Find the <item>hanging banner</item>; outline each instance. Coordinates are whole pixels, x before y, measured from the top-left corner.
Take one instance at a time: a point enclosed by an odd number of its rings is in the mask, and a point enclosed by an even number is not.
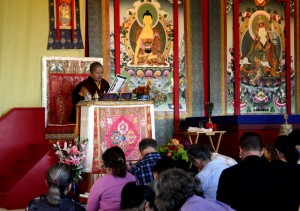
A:
[[[50,28],[49,32],[48,47],[47,49],[83,49],[83,43],[80,28],[80,21],[79,4],[79,0],[49,0],[49,10],[50,18],[49,16],[50,25],[49,23]]]

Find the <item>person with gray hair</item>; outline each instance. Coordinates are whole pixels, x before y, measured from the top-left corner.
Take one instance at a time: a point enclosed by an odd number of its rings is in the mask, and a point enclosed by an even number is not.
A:
[[[153,173],[152,175],[152,170],[157,161],[161,158],[160,154],[157,151],[157,141],[151,138],[145,138],[140,141],[139,145],[139,149],[142,159],[136,163],[131,167],[130,172],[131,173],[136,177],[140,185],[146,185],[149,183],[154,180]]]
[[[213,157],[213,152],[211,151],[209,146],[205,145],[196,144],[192,144],[187,151],[187,154],[192,162],[193,165],[197,168],[199,173],[195,176],[201,181],[200,187],[202,191],[205,198],[211,198],[216,199],[216,193],[220,176],[223,170],[237,163],[233,158],[222,159],[226,157],[226,156],[215,153],[217,155]],[[232,162],[226,162],[230,160]]]
[[[170,169],[163,172],[159,175],[156,185],[156,191],[155,205],[159,211],[181,211],[200,210],[223,211],[231,211],[232,209],[227,205],[214,199],[206,199],[200,196],[199,195],[201,191],[199,186],[200,181],[183,170],[174,168],[176,169]]]
[[[48,191],[47,195],[42,195],[38,197],[31,201],[25,210],[28,211],[42,211],[46,210],[53,211],[65,210],[74,211],[85,211],[85,208],[78,203],[71,199],[66,195],[71,188],[72,180],[71,166],[62,163],[58,163],[49,168],[47,175],[46,180],[48,187]]]

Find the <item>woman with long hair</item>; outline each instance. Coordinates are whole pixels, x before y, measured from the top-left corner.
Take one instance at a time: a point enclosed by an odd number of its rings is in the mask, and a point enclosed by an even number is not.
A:
[[[115,146],[108,149],[103,153],[102,157],[106,171],[107,174],[100,178],[95,181],[91,188],[88,198],[86,209],[89,211],[103,211],[107,210],[114,211],[121,211],[121,206],[120,204],[121,200],[121,192],[124,186],[129,182],[135,182],[136,180],[134,176],[128,172],[127,173],[127,168],[126,164],[125,155],[122,149],[117,146]]]
[[[62,163],[57,163],[50,168],[47,175],[46,180],[48,187],[48,191],[47,195],[42,195],[36,198],[30,202],[28,206],[25,210],[28,211],[43,211],[47,210],[52,211],[66,210],[73,211],[85,211],[85,208],[78,203],[71,199],[66,195],[70,189],[73,180],[70,166]]]

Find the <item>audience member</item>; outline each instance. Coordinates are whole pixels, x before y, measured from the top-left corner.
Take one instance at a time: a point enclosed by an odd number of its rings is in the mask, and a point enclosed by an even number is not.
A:
[[[294,154],[299,152],[289,143],[289,140],[287,136],[284,135],[277,137],[275,144],[275,148],[277,152],[279,159],[275,160],[270,163],[273,177],[274,177],[275,194],[274,202],[276,202],[276,210],[294,211],[298,211],[300,203],[300,196],[299,192],[300,188],[300,165],[297,164],[298,154]]]
[[[92,98],[96,92],[100,98],[100,94],[106,93],[109,89],[109,83],[104,79],[103,78],[103,73],[104,73],[102,64],[98,62],[95,62],[90,65],[90,76],[86,79],[81,82],[73,89],[72,94],[72,107],[71,116],[70,118],[71,122],[76,122],[76,104],[80,101],[84,100],[89,97]]]
[[[87,206],[86,207],[87,211],[96,211],[100,210],[105,211],[105,210],[116,211],[120,211],[121,207],[120,205],[121,199],[121,192],[124,186],[129,182],[135,182],[136,180],[134,176],[128,172],[127,173],[127,168],[125,160],[125,155],[122,149],[117,146],[115,146],[108,149],[103,153],[102,157],[104,164],[104,168],[106,168],[106,172],[107,174],[100,178],[95,181],[91,188],[90,192],[88,196]]]
[[[153,139],[149,138],[145,138],[144,140],[143,138],[139,144],[139,150],[141,154],[142,160],[141,160],[131,167],[130,172],[131,173],[138,179],[139,184],[146,185],[154,179],[152,173],[152,168],[161,157],[159,153],[157,151],[157,142]]]
[[[275,142],[274,148],[275,148],[277,155],[278,160],[280,160],[284,162],[294,163],[297,164],[298,158],[298,152],[294,145],[293,145],[289,139],[289,137],[285,135],[280,135],[282,136],[278,136]]]
[[[48,191],[47,195],[42,195],[36,198],[30,202],[28,206],[25,210],[28,211],[42,211],[46,210],[53,211],[65,210],[74,211],[83,211],[86,209],[80,205],[80,204],[69,198],[66,194],[70,190],[72,181],[71,167],[69,165],[58,163],[51,167],[48,171],[47,175],[46,180],[48,187]]]
[[[264,149],[264,153],[263,156],[270,162],[274,160],[278,159],[277,154],[277,153],[273,144],[269,144],[265,145],[263,149]]]
[[[217,193],[217,200],[221,201],[229,205],[234,209],[241,211],[246,210],[273,210],[273,206],[274,204],[272,200],[275,187],[272,185],[271,172],[270,174],[269,162],[265,159],[261,158],[263,153],[262,141],[260,135],[255,132],[246,132],[240,137],[239,146],[239,152],[242,162],[223,170],[220,177]]]
[[[217,159],[222,160],[228,165],[231,166],[237,164],[237,161],[234,159],[228,156],[215,152],[210,151],[212,152],[211,160]]]
[[[213,153],[207,145],[193,144],[188,149],[187,153],[194,166],[196,166],[199,172],[196,176],[200,181],[200,187],[204,197],[209,198],[216,199],[216,193],[220,176],[223,170],[238,163],[235,160],[226,156],[215,153],[214,159],[212,157]]]
[[[121,194],[121,210],[124,211],[154,211],[155,209],[154,198],[155,200],[155,194],[153,190],[148,186],[144,185],[138,185],[134,182],[128,182],[123,188]]]
[[[292,145],[297,149],[298,153],[298,159],[297,163],[300,164],[300,129],[295,129],[288,135],[290,142],[291,140]]]
[[[214,199],[205,199],[198,195],[201,192],[199,186],[200,181],[197,178],[193,177],[182,169],[169,169],[159,174],[156,186],[157,194],[156,192],[155,204],[159,211],[178,211],[207,210],[212,210],[219,211],[228,210],[232,210],[229,206],[225,204]]]
[[[154,178],[154,180],[148,183],[148,187],[149,186],[151,187],[154,192],[155,190],[154,184],[157,179],[159,174],[164,171],[170,169],[175,168],[176,166],[175,162],[172,158],[168,157],[164,157],[160,159],[159,159],[153,167],[152,169],[152,173]]]

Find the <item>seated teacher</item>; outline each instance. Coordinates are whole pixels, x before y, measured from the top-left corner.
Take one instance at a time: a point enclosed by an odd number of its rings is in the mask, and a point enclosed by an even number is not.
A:
[[[90,76],[86,79],[81,82],[76,86],[72,92],[72,110],[70,119],[74,124],[76,121],[76,104],[80,101],[85,99],[85,96],[89,95],[92,97],[97,92],[99,97],[100,95],[101,94],[106,93],[109,89],[110,86],[108,82],[104,79],[103,78],[103,73],[104,73],[102,64],[98,62],[95,62],[90,65]]]

